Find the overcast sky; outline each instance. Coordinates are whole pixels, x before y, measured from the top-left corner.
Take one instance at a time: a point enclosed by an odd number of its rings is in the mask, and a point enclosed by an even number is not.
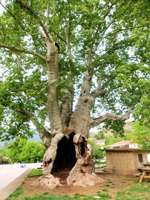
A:
[[[0,0],[0,16],[4,10],[1,4],[2,2],[3,6],[5,1],[4,0]]]

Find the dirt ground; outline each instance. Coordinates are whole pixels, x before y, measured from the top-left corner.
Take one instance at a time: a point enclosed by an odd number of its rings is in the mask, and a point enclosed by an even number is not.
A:
[[[68,186],[64,180],[65,176],[65,174],[59,176],[62,178],[63,187],[58,187],[55,189],[49,189],[45,187],[37,186],[32,185],[33,181],[34,181],[38,178],[27,178],[24,182],[22,186],[25,192],[20,198],[24,196],[31,196],[35,194],[39,194],[43,193],[48,192],[52,194],[64,195],[68,195],[73,197],[76,193],[80,194],[96,196],[98,191],[102,192],[103,191],[107,190],[110,196],[111,194],[112,198],[116,196],[117,191],[121,190],[122,189],[128,189],[134,183],[139,181],[139,177],[127,176],[121,176],[110,174],[105,173],[105,174],[98,173],[96,174],[105,180],[105,183],[100,184],[95,186],[85,187],[80,187]]]

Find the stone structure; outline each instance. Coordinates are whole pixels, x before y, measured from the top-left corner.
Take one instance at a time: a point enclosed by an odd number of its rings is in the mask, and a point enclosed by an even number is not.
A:
[[[108,149],[106,150],[106,154],[107,172],[110,173],[126,175],[133,175],[136,173],[138,173],[140,168],[143,167],[143,163],[147,163],[148,161],[147,157],[147,153],[150,152],[150,150],[137,149],[129,148],[121,149],[115,148],[117,149]]]

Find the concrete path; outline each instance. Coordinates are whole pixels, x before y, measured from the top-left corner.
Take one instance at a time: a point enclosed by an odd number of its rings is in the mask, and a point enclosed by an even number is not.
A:
[[[14,192],[17,187],[21,185],[24,180],[33,168],[40,168],[42,164],[43,163],[27,163],[23,164],[24,167],[22,168],[22,164],[12,164],[0,165],[0,200],[5,200],[8,196]]]
[[[0,169],[0,200],[5,200],[8,196],[14,192],[17,187],[21,185],[24,180],[30,172],[33,169],[31,168],[14,168],[16,169],[12,168],[2,168],[4,169]]]
[[[10,183],[13,181],[27,170],[27,168],[17,168],[19,169],[15,168],[2,168],[4,169],[0,169],[0,190],[1,190],[5,187]]]

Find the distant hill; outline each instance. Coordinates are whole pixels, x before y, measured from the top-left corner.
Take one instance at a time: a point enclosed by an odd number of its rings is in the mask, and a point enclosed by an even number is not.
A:
[[[30,138],[27,140],[31,141],[42,142],[41,138],[40,138],[38,133],[35,129],[31,130],[35,133],[33,136],[33,138]],[[14,141],[14,139],[13,139],[9,141],[1,141],[0,139],[0,147],[2,147],[5,142],[6,142],[10,143]],[[89,135],[93,135],[95,133],[91,131],[90,130]]]
[[[28,138],[29,141],[33,141],[42,142],[41,137],[40,139],[39,135],[37,131],[33,129],[32,132],[33,130],[34,134],[32,138]],[[16,139],[11,139],[13,140],[5,141],[1,141],[0,139],[0,148],[4,146],[2,145],[7,142],[8,143],[10,143],[14,141]]]

